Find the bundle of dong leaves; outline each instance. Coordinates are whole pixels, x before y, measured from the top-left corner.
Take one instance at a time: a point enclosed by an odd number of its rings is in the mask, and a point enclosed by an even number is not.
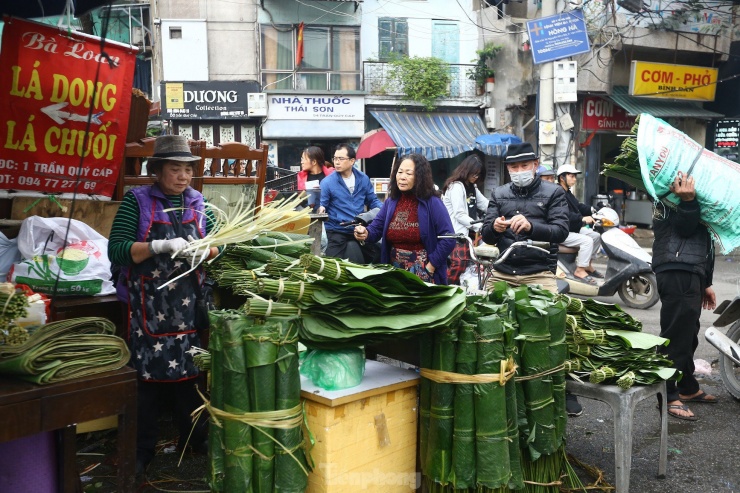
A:
[[[561,487],[580,487],[580,483],[563,456],[566,419],[564,362],[568,356],[565,335],[565,302],[549,292],[526,286],[513,289],[502,283],[496,283],[492,292],[484,297],[469,297],[467,306],[460,320],[443,330],[425,334],[421,347],[420,426],[420,458],[424,477],[429,492],[471,492],[492,493],[518,491],[535,493],[558,492]]]
[[[214,274],[222,285],[227,285],[236,293],[251,296],[243,308],[251,316],[287,316],[300,314],[302,321],[299,332],[301,342],[314,347],[330,349],[367,344],[390,338],[405,337],[421,332],[446,327],[460,316],[465,306],[465,292],[458,287],[427,284],[410,272],[388,266],[364,266],[337,259],[304,254],[296,258],[252,246],[227,247],[224,256],[228,259],[258,255],[268,253],[273,256],[260,268],[249,270],[238,262],[220,262]]]
[[[300,379],[298,367],[297,330],[299,321],[298,317],[275,317],[259,318],[249,317],[237,311],[218,310],[210,312],[211,330],[208,353],[196,355],[195,362],[203,369],[209,370],[210,395],[205,407],[210,416],[209,445],[210,470],[208,479],[211,491],[230,493],[271,493],[275,492],[298,493],[305,491],[308,479],[308,467],[303,447],[304,441],[302,429],[303,415],[300,399]]]
[[[123,339],[114,335],[115,325],[107,319],[93,317],[57,321],[29,329],[30,335],[21,345],[0,345],[0,374],[7,374],[39,384],[48,384],[118,369],[129,363],[130,353]]]
[[[579,378],[586,379],[593,383],[602,383],[615,384],[625,389],[629,388],[633,385],[648,385],[661,381],[680,377],[680,372],[671,367],[673,363],[655,349],[668,344],[668,340],[651,334],[641,332],[642,324],[626,313],[617,305],[602,303],[591,299],[583,300],[562,296],[567,303],[567,339],[570,358],[566,365],[567,371]]]

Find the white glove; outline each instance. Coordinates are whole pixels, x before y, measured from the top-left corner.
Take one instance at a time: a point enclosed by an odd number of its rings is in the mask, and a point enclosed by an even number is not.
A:
[[[180,251],[187,247],[188,241],[183,238],[178,237],[173,239],[165,240],[153,240],[150,244],[150,251],[154,254],[164,254],[162,253],[171,254]]]
[[[481,229],[483,225],[483,223],[474,223],[476,224],[471,224],[470,229],[475,232],[480,232]]]
[[[182,258],[195,259],[197,263],[199,263],[206,259],[210,253],[210,248],[206,246],[203,246],[196,249],[195,250],[191,249],[187,251],[180,252],[176,257]],[[196,239],[189,235],[188,234],[188,244]]]

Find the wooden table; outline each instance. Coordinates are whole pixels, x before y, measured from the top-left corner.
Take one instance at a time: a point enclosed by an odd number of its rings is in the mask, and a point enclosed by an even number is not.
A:
[[[88,377],[42,386],[7,377],[0,377],[0,441],[7,441],[47,431],[60,430],[62,434],[63,477],[60,482],[60,491],[69,492],[77,491],[79,482],[76,465],[76,423],[113,415],[118,415],[118,492],[131,492],[135,490],[136,414],[136,372],[127,366],[121,369]]]

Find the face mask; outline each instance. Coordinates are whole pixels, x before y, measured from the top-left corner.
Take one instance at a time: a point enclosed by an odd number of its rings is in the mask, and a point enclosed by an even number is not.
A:
[[[522,188],[526,187],[531,184],[534,180],[534,175],[532,171],[524,171],[522,172],[510,173],[513,184],[517,186]]]

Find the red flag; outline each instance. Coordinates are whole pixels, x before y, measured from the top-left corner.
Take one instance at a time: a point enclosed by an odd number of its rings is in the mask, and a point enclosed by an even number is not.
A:
[[[296,54],[295,63],[297,69],[300,65],[304,55],[304,40],[303,36],[304,28],[304,24],[305,23],[301,22],[298,27],[297,32]]]

